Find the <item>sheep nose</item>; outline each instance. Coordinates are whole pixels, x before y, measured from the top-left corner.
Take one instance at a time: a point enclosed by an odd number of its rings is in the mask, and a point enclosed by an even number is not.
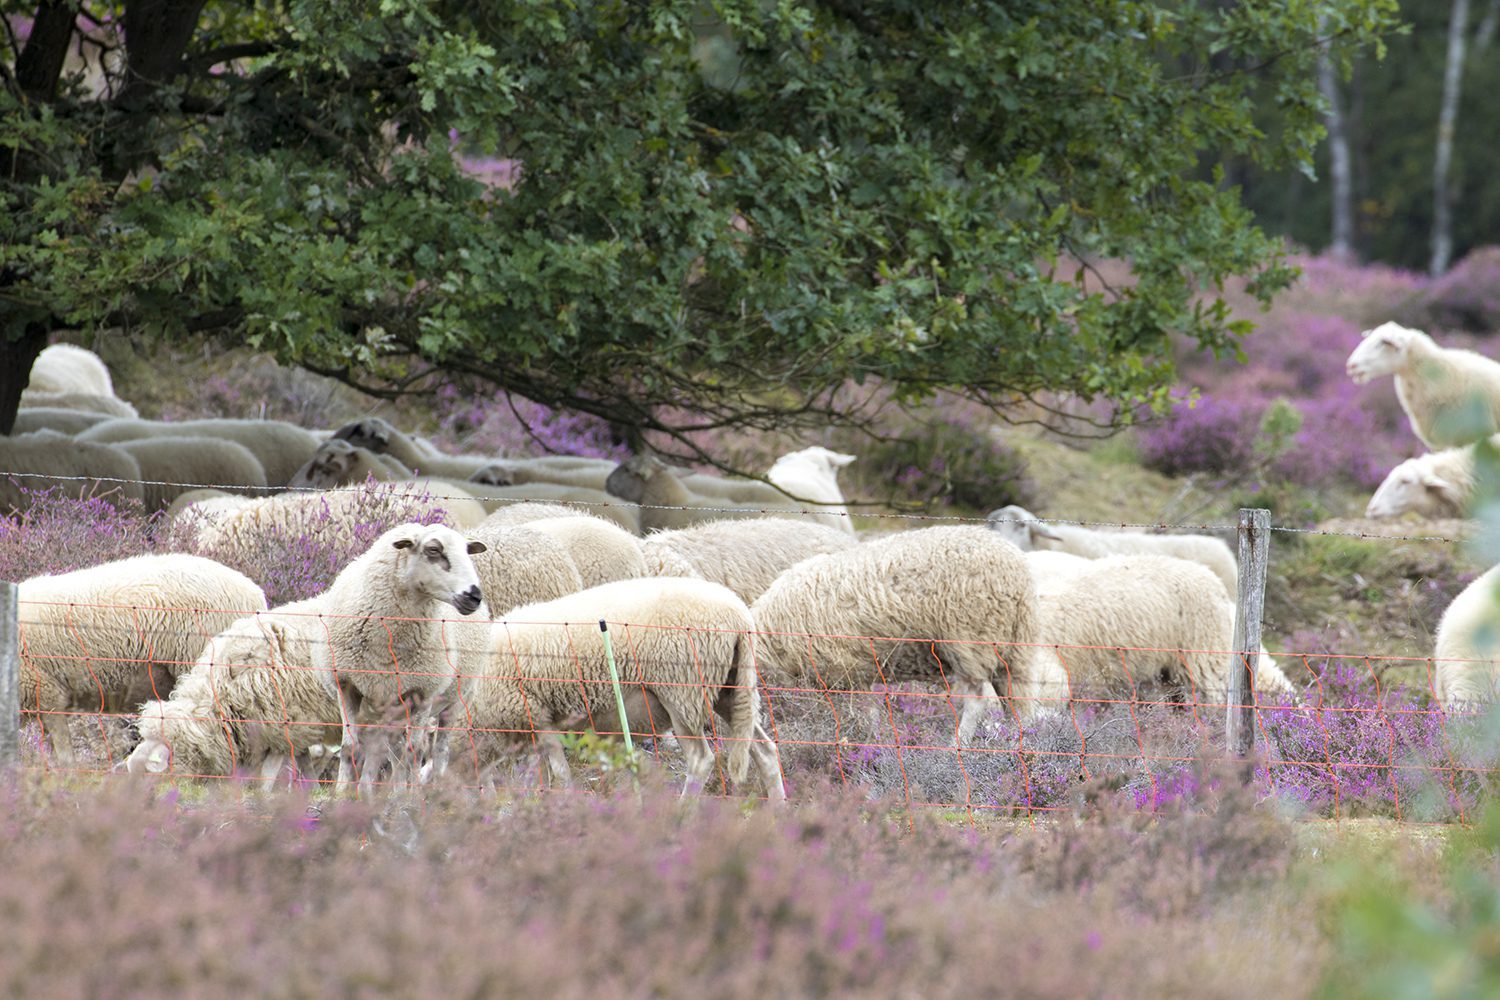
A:
[[[469,615],[478,609],[483,599],[481,589],[476,585],[469,588],[456,597],[456,607],[462,614]]]

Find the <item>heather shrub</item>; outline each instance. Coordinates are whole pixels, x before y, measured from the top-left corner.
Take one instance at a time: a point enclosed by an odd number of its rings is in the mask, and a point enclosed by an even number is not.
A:
[[[207,418],[232,418],[285,420],[305,427],[336,426],[359,411],[356,399],[351,399],[352,391],[330,379],[296,367],[283,367],[267,356],[254,356],[224,371],[184,380],[172,397],[161,405],[161,419],[174,421]]]
[[[119,496],[82,498],[67,495],[61,486],[44,490],[25,491],[31,499],[27,510],[0,517],[0,579],[18,581],[35,576],[62,573],[150,552],[153,524],[139,501]]]
[[[1425,330],[1460,330],[1481,334],[1490,334],[1500,330],[1500,246],[1482,246],[1474,249],[1451,268],[1401,305],[1394,315],[1403,322]]]
[[[458,450],[485,454],[518,456],[548,454],[561,454],[621,460],[630,454],[622,441],[616,441],[607,422],[588,414],[551,408],[516,396],[452,380],[441,383],[432,400],[432,413],[438,424],[437,439]]]

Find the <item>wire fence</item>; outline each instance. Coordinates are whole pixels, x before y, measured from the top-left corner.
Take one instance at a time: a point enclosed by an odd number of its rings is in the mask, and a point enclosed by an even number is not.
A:
[[[578,790],[622,780],[638,766],[713,794],[792,798],[828,778],[921,808],[942,809],[966,817],[1037,817],[1065,811],[1092,795],[1122,795],[1148,807],[1198,793],[1199,763],[1226,757],[1227,683],[1194,673],[1194,662],[1231,662],[1231,651],[1057,646],[1033,647],[909,637],[839,636],[847,661],[734,659],[747,634],[611,622],[626,719],[643,752],[632,762],[615,740],[623,731],[610,678],[602,671],[597,623],[532,624],[527,639],[515,623],[434,619],[444,638],[437,648],[407,652],[379,638],[409,619],[368,619],[372,653],[353,661],[330,646],[327,616],[264,612],[218,632],[203,624],[172,632],[160,607],[21,602],[18,615],[20,763],[25,770],[64,776],[146,774],[160,779],[338,786],[341,768],[376,788],[395,789],[439,781],[480,790]],[[1267,796],[1323,818],[1382,816],[1406,822],[1469,822],[1500,778],[1500,751],[1483,705],[1444,711],[1433,694],[1439,665],[1431,660],[1281,652],[1275,658],[1312,679],[1295,689],[1253,694],[1253,779]],[[965,693],[953,667],[955,646],[988,648],[995,696]],[[736,723],[736,699],[747,691],[742,663],[756,665],[757,727]],[[393,691],[389,700],[341,708],[340,688]],[[1029,670],[1043,651],[1053,654],[1064,672],[1045,682]],[[966,705],[978,698],[984,711],[974,734],[957,740]],[[743,781],[729,775],[736,746],[748,743],[750,767]],[[179,619],[212,622],[224,609],[176,608]],[[924,675],[893,673],[896,664],[927,664]],[[752,648],[785,636],[748,633]],[[1109,672],[1077,667],[1083,662],[1115,664]]]

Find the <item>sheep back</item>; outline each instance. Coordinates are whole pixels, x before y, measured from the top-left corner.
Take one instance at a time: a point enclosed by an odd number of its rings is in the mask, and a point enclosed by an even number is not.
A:
[[[143,496],[139,464],[130,455],[111,445],[87,441],[48,431],[0,438],[0,513],[28,509],[31,503],[30,493],[55,489],[64,496],[101,496],[140,501]]]
[[[230,440],[204,437],[154,437],[122,442],[115,446],[131,455],[140,466],[145,507],[148,513],[167,510],[182,493],[197,489],[231,487],[263,490],[267,484],[265,472],[260,462],[250,450]]]
[[[678,575],[695,576],[725,585],[749,603],[755,601],[783,572],[802,560],[817,555],[843,551],[859,544],[852,536],[839,529],[810,520],[765,517],[746,520],[728,519],[709,521],[690,528],[653,533],[639,542],[648,570],[655,575]]]
[[[1494,702],[1500,690],[1500,664],[1496,661],[1500,648],[1500,567],[1496,567],[1479,576],[1452,601],[1441,617],[1435,637],[1433,686],[1436,699],[1449,711]]]

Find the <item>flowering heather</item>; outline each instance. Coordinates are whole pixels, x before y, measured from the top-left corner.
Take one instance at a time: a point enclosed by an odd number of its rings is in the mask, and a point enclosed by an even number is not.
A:
[[[139,502],[126,498],[96,496],[82,499],[68,496],[60,486],[29,492],[30,500],[28,510],[0,518],[0,580],[18,581],[35,576],[57,574],[150,552],[152,524]]]
[[[1401,318],[1426,329],[1462,330],[1480,334],[1491,334],[1500,329],[1500,246],[1487,246],[1474,249],[1442,276],[1434,280],[1402,309]]]
[[[432,410],[439,424],[438,438],[453,447],[475,453],[512,456],[560,454],[621,460],[630,454],[623,444],[613,440],[607,423],[590,415],[553,409],[509,394],[482,391],[450,381],[438,388]]]

